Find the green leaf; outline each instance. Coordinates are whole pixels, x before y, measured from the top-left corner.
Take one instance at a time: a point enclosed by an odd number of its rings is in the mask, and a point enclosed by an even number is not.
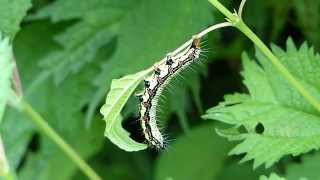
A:
[[[110,61],[105,61],[105,65],[101,74],[97,79],[95,83],[99,89],[91,101],[87,116],[87,124],[90,124],[90,120],[97,107],[104,95],[106,90],[113,79],[118,78],[124,74],[131,74],[148,67],[158,60],[164,57],[166,53],[175,48],[191,37],[207,24],[209,24],[210,16],[205,0],[201,3],[190,1],[150,1],[146,0],[136,1],[125,1],[107,0],[78,1],[72,0],[68,1],[58,0],[42,9],[30,18],[37,19],[50,18],[54,22],[65,20],[79,19],[80,21],[55,38],[58,43],[63,47],[63,50],[59,50],[48,55],[41,63],[45,73],[54,75],[56,83],[62,82],[69,74],[76,73],[86,64],[91,61],[99,49],[106,44],[111,43],[113,38],[117,36],[118,45],[115,54]],[[193,84],[192,92],[195,96],[198,107],[200,107],[199,99],[197,95],[199,87]],[[200,12],[192,9],[195,5],[204,10]],[[150,8],[159,12],[150,13]],[[153,37],[151,38],[141,38],[142,33],[146,37]],[[160,17],[161,12],[168,12]],[[129,68],[125,65],[131,63]],[[132,64],[132,58],[136,63]],[[107,11],[108,16],[104,16]],[[187,17],[188,21],[184,21]]]
[[[42,87],[37,88],[36,94],[35,92],[33,97],[28,92],[29,86],[38,75],[40,69],[36,64],[38,61],[49,49],[56,48],[56,46],[52,46],[52,41],[49,40],[52,36],[53,32],[56,28],[52,26],[48,27],[48,23],[40,22],[25,26],[22,30],[16,37],[13,43],[17,65],[19,68],[20,76],[24,90],[24,94],[25,98],[30,99],[32,104],[39,104],[36,109],[43,113],[46,106],[43,102],[47,102],[41,98],[45,97]],[[3,139],[7,152],[9,162],[13,169],[18,166],[32,136],[34,132],[34,127],[22,114],[12,109],[8,109],[2,125],[1,126],[1,132],[5,138]],[[19,122],[19,126],[17,128],[17,122]],[[30,58],[33,62],[31,64]]]
[[[29,19],[34,20],[49,18],[54,22],[56,22],[77,19],[81,19],[87,21],[92,20],[92,18],[96,18],[103,22],[103,19],[108,21],[108,20],[113,18],[116,13],[120,14],[125,12],[129,8],[139,4],[139,1],[128,0],[119,2],[115,0],[94,0],[88,1],[68,0],[70,1],[57,0],[39,10],[37,13],[30,16]],[[101,17],[102,13],[105,15],[106,12],[108,12],[108,16]],[[89,21],[92,22],[98,22],[97,20],[95,21]]]
[[[11,79],[13,72],[13,64],[12,57],[13,59],[12,51],[12,47],[10,43],[9,42],[9,38],[5,38],[1,33],[1,30],[0,33],[0,123],[1,123],[5,108],[5,107],[8,102],[9,97],[11,93]]]
[[[31,0],[0,0],[0,31],[1,31],[6,35],[12,38],[13,38],[15,34],[19,31],[20,27],[19,26],[22,20],[25,15],[27,10],[31,7]]]
[[[60,50],[50,53],[41,61],[40,66],[45,69],[44,73],[48,73],[54,75],[55,81],[57,84],[61,82],[71,73],[75,74],[79,72],[85,65],[93,60],[101,47],[110,42],[115,35],[117,30],[117,26],[104,26],[100,25],[92,26],[86,23],[77,23],[69,28],[62,34],[55,37],[55,40],[65,49]]]
[[[113,0],[94,0],[90,1],[82,0],[78,1],[74,0],[67,1],[59,0],[43,8],[38,12],[36,14],[32,15],[30,19],[41,19],[50,17],[53,22],[78,19],[78,21],[69,27],[54,38],[56,41],[63,48],[49,54],[42,60],[40,64],[43,68],[43,73],[51,75],[55,78],[55,82],[58,83],[62,82],[69,74],[76,74],[86,65],[92,62],[100,49],[111,42],[118,34],[120,21],[132,10],[130,9],[140,3],[132,3],[135,1],[121,1],[121,2]]]
[[[98,73],[100,69],[97,65],[83,68],[77,76],[70,76],[57,87],[51,78],[37,86],[36,91],[30,91],[30,86],[39,75],[40,69],[36,64],[48,53],[58,49],[57,45],[52,41],[52,37],[63,28],[61,24],[54,25],[50,24],[46,21],[40,21],[25,25],[21,32],[16,37],[14,43],[16,57],[25,92],[24,96],[33,106],[64,139],[68,143],[79,153],[82,158],[87,159],[99,152],[103,144],[104,140],[103,135],[104,125],[99,116],[95,116],[91,128],[84,128],[84,117],[83,108],[85,108],[86,99],[91,97],[94,92],[94,88],[90,83],[94,74]],[[13,170],[19,167],[18,175],[20,179],[30,179],[35,180],[44,179],[48,180],[59,179],[63,180],[70,179],[75,173],[79,173],[75,164],[67,159],[66,155],[49,139],[31,123],[29,119],[19,112],[9,109],[5,116],[1,130],[9,161]],[[30,148],[31,143],[33,147],[32,151]]]
[[[40,86],[39,87],[38,91],[32,94],[28,94],[28,98],[32,99],[33,104],[37,110],[41,111],[41,113],[52,127],[64,138],[66,142],[70,144],[82,158],[87,159],[99,151],[103,143],[103,123],[101,122],[99,117],[95,117],[92,125],[88,130],[83,126],[84,115],[81,111],[82,107],[82,97],[88,97],[93,88],[88,86],[88,81],[85,77],[90,77],[88,71],[81,71],[81,77],[77,76],[72,78],[70,77],[63,82],[60,86],[55,86],[52,81],[48,81]],[[61,149],[37,129],[31,128],[26,132],[31,133],[32,137],[31,142],[38,142],[38,146],[35,151],[28,153],[27,160],[19,173],[19,177],[22,179],[48,179],[70,179],[77,171],[77,167],[73,162],[68,160],[68,158]],[[29,122],[28,119],[20,118],[20,121],[25,121]],[[15,143],[11,142],[16,146],[20,143],[19,141]],[[39,97],[40,101],[35,98],[35,94]],[[63,99],[63,107],[61,104],[61,99]],[[41,104],[44,102],[51,102],[49,103]],[[12,123],[12,119],[8,119]],[[39,137],[37,141],[35,137]],[[60,165],[63,161],[63,166]]]
[[[43,135],[41,133],[41,138],[39,142],[40,146],[39,150],[35,152],[29,152],[28,155],[27,160],[19,173],[19,178],[22,179],[43,180],[41,179],[52,180],[59,179],[68,180],[76,174],[74,173],[82,173],[77,171],[77,167],[59,148]],[[74,113],[75,118],[73,119],[68,118],[64,120],[74,121],[69,126],[72,126],[73,131],[77,131],[73,133],[68,129],[66,133],[61,133],[67,142],[71,144],[74,149],[78,152],[82,158],[88,159],[99,151],[103,142],[102,130],[103,124],[98,121],[100,120],[96,118],[91,128],[86,130],[81,124],[75,124],[74,119],[83,119],[83,116],[80,116]]]
[[[310,41],[318,48],[320,47],[320,36],[318,35],[320,30],[320,16],[319,11],[320,5],[320,1],[306,1],[304,2],[299,0],[295,0],[291,2],[296,13],[297,17],[297,23],[300,27],[301,31],[306,37]]]
[[[302,157],[302,162],[298,164],[292,164],[288,165],[286,172],[287,172],[287,176],[286,174],[287,179],[292,180],[316,180],[320,179],[319,168],[320,154],[318,153],[314,154],[305,156]]]
[[[138,143],[131,139],[129,135],[130,135],[122,126],[121,121],[122,123],[122,119],[121,116],[118,116],[115,120],[114,124],[110,123],[106,123],[106,125],[105,136],[109,138],[111,142],[112,142],[118,146],[120,148],[127,151],[137,151],[142,150],[147,148],[146,144],[144,144]],[[108,131],[106,130],[109,129]]]
[[[252,170],[251,164],[240,164],[238,163],[234,160],[232,164],[228,164],[224,166],[223,170],[219,174],[216,179],[219,180],[232,180],[237,179],[252,180],[258,180],[261,174],[266,174],[266,173],[264,169],[260,168],[256,170]]]
[[[162,154],[157,163],[155,177],[156,180],[192,180],[196,179],[207,180],[215,179],[220,172],[222,170],[227,157],[227,152],[230,148],[232,144],[229,144],[214,133],[212,125],[205,125],[191,130],[189,134],[180,137],[173,143],[168,148],[167,152]]]
[[[243,140],[230,153],[230,155],[239,154],[246,154],[242,161],[254,160],[254,167],[264,164],[269,167],[285,155],[299,155],[320,147],[320,122],[319,113],[297,92],[263,55],[258,52],[257,57],[262,66],[249,59],[245,53],[243,56],[243,62],[244,70],[242,74],[244,77],[244,83],[247,87],[250,95],[242,94],[229,95],[225,97],[225,101],[207,111],[207,115],[202,116],[206,119],[214,119],[233,126],[228,130],[218,130],[219,134],[231,140]],[[273,45],[273,50],[276,55],[295,77],[312,93],[313,97],[320,99],[320,79],[315,77],[320,77],[320,56],[314,53],[313,48],[308,48],[307,44],[303,44],[300,49],[296,49],[292,41],[289,39],[286,52]]]
[[[132,75],[127,75],[120,79],[116,79],[112,81],[110,90],[107,96],[105,103],[102,107],[100,111],[104,117],[106,124],[105,134],[110,140],[121,148],[127,151],[136,151],[144,149],[147,147],[145,144],[138,143],[131,140],[128,133],[124,130],[122,130],[121,123],[120,113],[126,103],[138,85],[143,79],[150,71],[149,70],[145,70]]]
[[[153,0],[141,0],[133,6],[127,14],[121,19],[117,42],[117,49],[109,61],[106,61],[101,73],[96,79],[95,83],[99,89],[91,102],[88,114],[88,118],[89,120],[104,95],[112,80],[126,74],[131,74],[151,66],[156,62],[165,57],[168,52],[172,51],[189,39],[196,33],[203,29],[208,25],[212,23],[212,19],[208,8],[208,3],[205,1],[201,1],[197,2],[192,0],[174,0],[176,1],[166,0],[161,1]]]
[[[287,179],[278,176],[277,174],[273,173],[268,177],[266,176],[261,176],[259,180],[285,180]]]
[[[3,37],[3,36],[0,30],[0,127],[2,127],[2,120],[5,109],[12,92],[11,87],[11,83],[13,71],[13,66],[12,60],[13,56],[12,51],[12,47],[10,43],[9,42],[9,38]],[[5,152],[4,146],[3,145],[2,138],[0,135],[0,176],[2,177],[6,177],[10,176],[9,170],[9,166]]]

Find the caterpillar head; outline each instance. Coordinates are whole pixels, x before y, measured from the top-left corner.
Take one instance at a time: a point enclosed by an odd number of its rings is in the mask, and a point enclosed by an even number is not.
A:
[[[195,36],[193,36],[193,42],[192,40],[191,48],[200,49],[200,38],[199,38]]]

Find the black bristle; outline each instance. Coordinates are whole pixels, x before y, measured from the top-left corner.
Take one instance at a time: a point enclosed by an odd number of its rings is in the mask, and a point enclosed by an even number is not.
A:
[[[166,61],[166,65],[172,65],[173,63],[173,59],[172,61],[171,57],[168,57]]]
[[[160,75],[161,71],[159,68],[155,68],[154,72],[156,75]]]
[[[144,80],[145,87],[148,87],[146,88],[150,87],[150,82],[146,80]]]
[[[137,97],[140,102],[143,102],[143,96],[142,95],[138,95]]]

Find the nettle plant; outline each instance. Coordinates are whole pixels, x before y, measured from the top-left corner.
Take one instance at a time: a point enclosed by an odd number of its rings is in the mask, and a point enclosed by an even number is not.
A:
[[[246,0],[242,1],[237,12],[232,13],[216,0],[210,0],[210,3],[226,16],[226,22],[212,26],[198,34],[150,68],[112,81],[111,87],[101,111],[106,122],[105,136],[122,149],[129,151],[136,151],[145,149],[149,146],[159,149],[165,148],[165,141],[157,126],[157,121],[158,101],[159,97],[172,77],[176,76],[182,69],[199,61],[202,52],[202,48],[198,41],[209,32],[224,27],[234,27],[246,35],[256,46],[256,59],[251,58],[244,52],[242,57],[243,67],[242,75],[244,83],[248,90],[248,94],[237,93],[225,96],[225,100],[218,105],[207,110],[201,118],[221,122],[230,126],[226,129],[216,129],[217,133],[231,141],[241,141],[231,150],[230,155],[246,154],[240,162],[254,160],[254,168],[263,164],[267,167],[271,166],[284,156],[289,155],[296,156],[313,150],[317,150],[320,146],[320,120],[319,116],[320,108],[320,56],[314,52],[313,48],[304,43],[300,48],[296,47],[290,38],[287,42],[287,49],[283,50],[274,44],[271,50],[260,40],[244,22],[241,17],[243,8]],[[130,97],[135,93],[137,88],[142,81],[144,81],[144,90],[137,95],[140,100],[140,123],[147,143],[139,143],[131,139],[129,134],[121,125],[121,112]],[[269,179],[282,179],[273,174]]]
[[[256,47],[256,58],[251,58],[244,52],[242,56],[243,69],[242,73],[244,85],[248,88],[248,94],[237,93],[225,96],[224,101],[209,109],[202,115],[202,119],[218,121],[229,128],[216,128],[217,134],[230,140],[239,142],[228,154],[233,155],[245,154],[241,162],[253,160],[255,168],[263,164],[268,168],[287,155],[295,156],[319,149],[320,145],[320,57],[314,50],[305,43],[298,48],[294,44],[292,40],[288,38],[286,51],[273,44],[271,51],[242,20],[242,13],[246,0],[242,1],[238,10],[232,13],[216,0],[208,0],[215,7],[226,17],[226,21],[212,26],[195,35],[189,40],[175,50],[169,53],[161,60],[148,69],[113,80],[104,105],[101,109],[106,124],[105,135],[111,141],[120,148],[127,151],[139,151],[147,148],[166,149],[167,140],[158,127],[159,121],[159,112],[163,107],[159,106],[159,101],[164,95],[164,91],[169,88],[172,79],[179,78],[184,70],[201,63],[203,58],[203,53],[207,52],[202,43],[203,39],[209,32],[226,27],[233,27],[239,30],[251,40]],[[11,41],[0,34],[0,118],[1,120],[7,103],[28,115],[36,126],[65,152],[68,157],[91,179],[101,179],[93,170],[46,122],[23,97],[21,90],[19,76],[12,51]],[[130,134],[122,126],[122,112],[130,97],[135,95],[139,98],[141,131],[146,139],[146,143],[139,143],[130,138]],[[0,135],[0,175],[9,179],[13,179],[2,144]],[[279,180],[283,179],[273,173],[269,177],[261,176],[262,180],[266,179]],[[186,77],[186,84],[191,87],[196,86],[188,81],[190,77]],[[299,167],[292,166],[291,170],[299,169]],[[58,80],[63,79],[63,72]],[[59,60],[61,56],[53,56]],[[11,87],[13,79],[14,88]],[[57,68],[63,69],[63,65]],[[196,99],[196,105],[200,100]],[[99,44],[103,42],[93,42]],[[310,159],[306,158],[306,162]]]

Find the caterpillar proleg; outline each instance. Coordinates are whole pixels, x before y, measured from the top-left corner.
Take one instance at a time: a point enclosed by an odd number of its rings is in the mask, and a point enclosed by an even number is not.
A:
[[[200,51],[200,38],[194,36],[192,40],[188,45],[188,46],[176,53],[167,55],[165,62],[161,64],[154,67],[154,71],[151,76],[150,76],[144,80],[144,88],[143,95],[139,96],[140,104],[140,123],[142,127],[144,135],[147,141],[148,145],[157,149],[163,149],[166,145],[165,140],[160,131],[157,125],[156,115],[158,104],[159,97],[166,86],[174,76],[191,64],[199,59]]]

